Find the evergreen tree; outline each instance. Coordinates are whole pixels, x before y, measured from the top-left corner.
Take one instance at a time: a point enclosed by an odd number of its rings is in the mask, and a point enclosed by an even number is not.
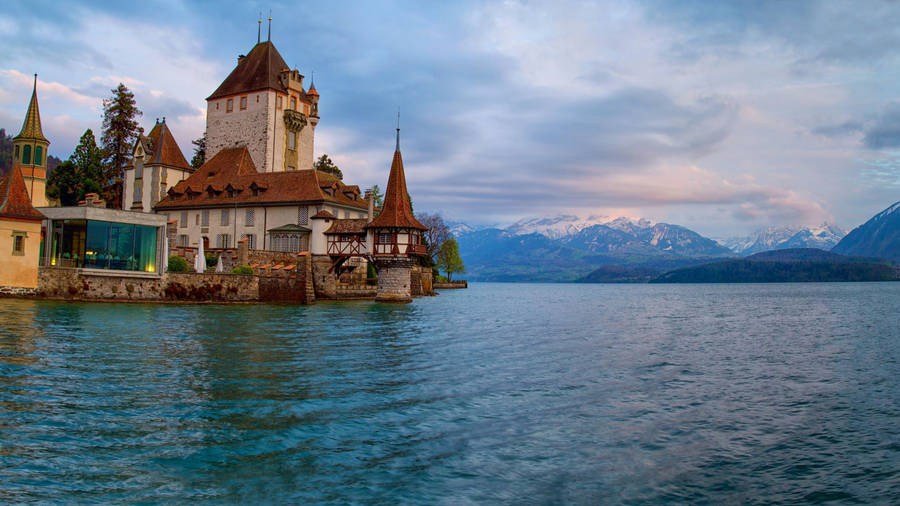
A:
[[[103,152],[97,145],[92,130],[88,129],[84,133],[69,160],[58,164],[48,177],[47,184],[47,196],[58,200],[62,206],[75,206],[88,193],[101,193],[104,177]]]
[[[14,150],[13,147],[12,136],[8,136],[4,128],[0,128],[0,177],[4,176],[12,166],[13,162],[13,154]]]
[[[375,184],[371,189],[373,196],[375,212],[376,217],[380,212],[381,208],[383,207],[384,201],[384,195],[381,191],[379,185]]]
[[[343,175],[341,170],[336,166],[327,154],[323,154],[314,164],[314,169],[330,174],[341,180],[343,179]]]
[[[106,155],[103,186],[104,185],[103,197],[112,208],[120,209],[122,205],[122,194],[123,168],[129,162],[133,146],[140,132],[137,118],[142,116],[142,112],[137,108],[134,95],[124,84],[120,83],[117,88],[111,89],[112,97],[103,101],[104,115],[101,141]]]
[[[195,146],[193,156],[190,162],[191,166],[196,169],[205,164],[207,135],[205,134],[200,138],[192,140],[192,144]]]
[[[465,273],[465,267],[460,257],[457,241],[453,238],[449,238],[444,242],[437,251],[437,267],[447,273],[448,282],[454,273]]]

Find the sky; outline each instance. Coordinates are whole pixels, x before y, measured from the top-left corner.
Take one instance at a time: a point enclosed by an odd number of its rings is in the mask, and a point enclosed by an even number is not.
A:
[[[85,128],[100,132],[103,100],[120,81],[134,91],[145,130],[164,115],[187,159],[205,127],[205,100],[256,42],[259,13],[272,14],[272,40],[288,64],[312,78],[321,95],[315,157],[327,152],[342,170],[348,184],[385,186],[392,155],[397,110],[401,115],[401,142],[408,185],[416,210],[439,212],[447,219],[477,225],[507,225],[521,218],[564,214],[642,217],[682,225],[714,238],[741,235],[766,226],[819,224],[828,221],[850,230],[900,198],[900,24],[900,5],[891,2],[567,1],[151,2],[13,0],[0,14],[0,125],[15,135],[21,127],[36,72],[44,133],[51,140],[50,154],[67,159]]]

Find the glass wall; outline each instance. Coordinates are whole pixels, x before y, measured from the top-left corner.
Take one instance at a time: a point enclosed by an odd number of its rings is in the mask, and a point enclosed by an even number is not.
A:
[[[65,220],[54,222],[53,235],[52,264],[67,267],[156,272],[157,228],[150,226],[90,220]]]

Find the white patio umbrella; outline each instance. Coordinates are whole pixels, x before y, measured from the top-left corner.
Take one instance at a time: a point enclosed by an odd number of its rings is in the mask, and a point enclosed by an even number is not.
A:
[[[206,268],[206,262],[205,257],[204,246],[202,238],[198,245],[197,255],[195,259],[195,271],[199,273],[205,272]]]
[[[216,273],[223,273],[224,271],[224,266],[223,261],[222,254],[219,254],[216,265],[215,270]]]
[[[163,256],[162,261],[163,265],[159,272],[167,272],[169,254],[168,243],[168,238],[163,238]]]

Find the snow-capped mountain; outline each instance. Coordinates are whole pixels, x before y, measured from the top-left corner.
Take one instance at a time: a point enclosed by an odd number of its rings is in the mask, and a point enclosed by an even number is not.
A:
[[[577,234],[584,229],[597,225],[606,225],[613,229],[632,234],[638,229],[652,226],[652,222],[645,219],[634,219],[623,217],[613,217],[598,215],[594,215],[584,218],[572,215],[559,215],[551,217],[525,218],[504,229],[508,233],[512,235],[524,235],[534,233],[540,234],[551,239],[560,239]]]
[[[749,236],[729,238],[719,242],[736,253],[745,256],[764,251],[794,248],[815,248],[829,250],[843,238],[846,233],[840,228],[828,222],[821,225],[813,227],[792,226],[772,227],[759,230]]]

